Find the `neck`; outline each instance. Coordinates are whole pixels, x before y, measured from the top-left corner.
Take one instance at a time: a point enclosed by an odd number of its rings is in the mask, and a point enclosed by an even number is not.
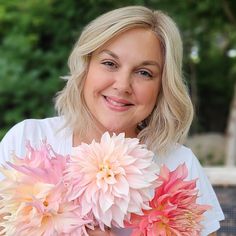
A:
[[[80,145],[82,142],[90,144],[88,143],[90,143],[94,140],[98,142],[100,141],[102,135],[107,131],[112,135],[114,133],[118,134],[123,132],[124,134],[125,132],[125,136],[131,138],[135,138],[137,137],[137,133],[136,131],[130,132],[122,131],[113,131],[103,130],[103,131],[94,127],[89,128],[86,133],[87,134],[81,135],[78,131],[74,130],[73,135],[73,145],[74,147]]]

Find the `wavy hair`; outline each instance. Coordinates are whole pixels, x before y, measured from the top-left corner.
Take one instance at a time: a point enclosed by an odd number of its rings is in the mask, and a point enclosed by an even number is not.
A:
[[[86,134],[87,130],[92,124],[93,120],[84,100],[83,89],[87,71],[92,53],[118,34],[132,28],[142,27],[150,29],[155,32],[161,43],[163,61],[161,90],[158,96],[155,108],[149,117],[141,123],[145,124],[140,130],[138,134],[138,138],[157,154],[162,155],[169,151],[176,143],[182,143],[187,134],[191,124],[193,116],[193,108],[182,73],[182,58],[183,50],[181,37],[178,28],[173,20],[166,14],[159,10],[152,10],[142,6],[130,6],[116,9],[102,15],[89,23],[82,32],[70,55],[68,63],[70,71],[70,75],[66,76],[67,82],[63,90],[57,93],[55,107],[59,114],[65,117],[65,126],[69,126],[81,135]]]

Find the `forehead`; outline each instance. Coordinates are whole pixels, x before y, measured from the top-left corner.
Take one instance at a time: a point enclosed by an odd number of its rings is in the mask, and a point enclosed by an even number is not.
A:
[[[152,29],[138,27],[140,28],[135,28],[129,29],[123,32],[122,32],[109,40],[94,52],[95,54],[99,54],[103,52],[104,51],[109,50],[113,52],[118,55],[120,54],[128,56],[132,56],[129,54],[135,54],[135,57],[142,57],[148,59],[157,60],[161,65],[162,63],[162,52],[160,40],[156,33],[151,30]]]

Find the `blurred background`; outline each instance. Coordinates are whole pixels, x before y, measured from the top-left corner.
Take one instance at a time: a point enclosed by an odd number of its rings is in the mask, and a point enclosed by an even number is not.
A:
[[[168,13],[177,23],[180,29],[184,44],[184,76],[187,82],[196,113],[186,145],[190,146],[196,154],[204,166],[235,166],[236,154],[236,98],[234,89],[236,81],[236,1],[230,0],[182,0],[178,1],[168,0],[65,0],[0,0],[0,136],[0,140],[13,124],[27,118],[42,118],[55,115],[53,104],[53,99],[56,93],[64,86],[64,81],[60,77],[68,74],[67,61],[68,56],[82,29],[86,24],[97,16],[111,9],[129,5],[144,5],[156,9],[160,9]],[[234,183],[231,176],[227,181],[215,186],[220,200],[228,220],[224,224],[220,235],[236,235],[236,207],[235,202],[236,188],[231,186],[236,185],[236,177]],[[215,171],[212,176],[219,176],[221,181],[225,173],[235,173],[235,168],[230,171],[223,172],[219,175]],[[214,183],[214,178],[210,181]]]

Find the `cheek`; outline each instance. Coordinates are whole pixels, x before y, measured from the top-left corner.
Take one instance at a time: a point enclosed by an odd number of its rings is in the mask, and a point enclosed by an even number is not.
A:
[[[84,93],[85,97],[91,96],[91,94],[95,92],[99,87],[100,79],[98,78],[100,78],[98,73],[94,69],[90,68],[85,79],[84,88]]]
[[[156,102],[160,89],[160,85],[157,86],[156,84],[151,84],[147,86],[143,86],[138,89],[137,90],[137,97],[139,104],[145,105],[146,106],[152,109],[155,106]]]
[[[91,87],[90,80],[87,79],[89,78],[85,78],[84,86],[83,90],[83,94],[86,101],[87,103],[87,100],[90,96],[91,91]]]
[[[100,69],[95,66],[91,66],[89,70],[86,78],[85,81],[84,89],[85,93],[87,92],[91,94],[91,93],[96,94],[100,92],[110,86],[112,82],[112,78],[106,73]]]
[[[93,66],[93,63],[91,63],[88,70],[85,80],[85,87],[88,87],[92,85],[93,84],[95,84],[96,80],[96,76],[93,76],[97,74],[97,71],[95,66]]]

